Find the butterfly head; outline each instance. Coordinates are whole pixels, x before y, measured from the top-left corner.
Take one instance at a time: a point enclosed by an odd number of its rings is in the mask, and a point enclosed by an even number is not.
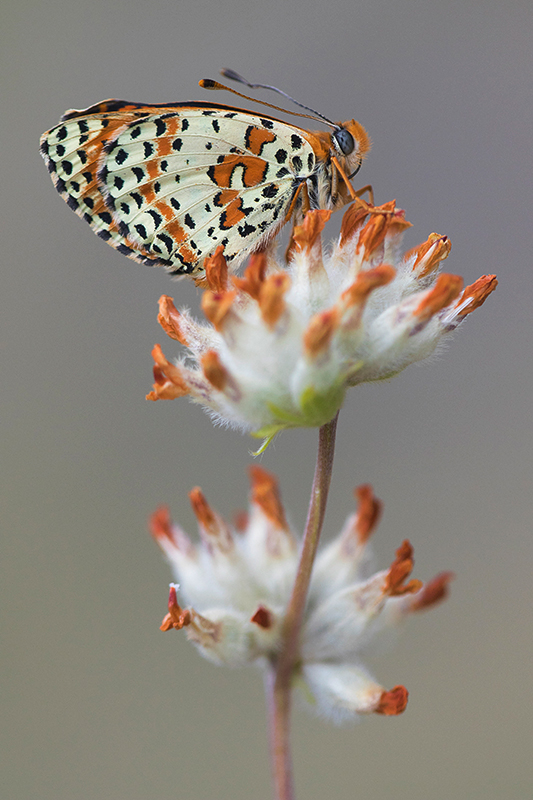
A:
[[[371,145],[370,139],[366,131],[360,123],[352,119],[350,121],[339,123],[331,135],[331,139],[336,156],[342,159],[349,178],[352,178],[360,168],[363,160],[366,156],[370,149]]]

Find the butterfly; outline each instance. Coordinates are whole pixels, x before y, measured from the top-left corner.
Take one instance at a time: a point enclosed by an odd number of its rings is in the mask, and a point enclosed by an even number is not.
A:
[[[234,269],[249,253],[264,247],[289,219],[298,225],[308,209],[338,209],[356,195],[350,183],[371,145],[365,129],[355,120],[335,124],[320,114],[292,113],[326,123],[333,131],[309,131],[268,115],[217,103],[190,102],[149,105],[110,99],[84,109],[67,111],[56,126],[41,136],[41,151],[58,191],[73,211],[88,222],[97,235],[126,256],[145,265],[164,267],[172,275],[202,276],[204,259],[222,245],[225,258]],[[232,71],[226,69],[223,74],[248,86],[271,89],[294,100],[277,88],[248,82]],[[225,89],[249,100],[254,100],[211,79],[199,82],[205,89]],[[271,109],[284,110],[265,102]],[[313,109],[292,101],[309,111]]]

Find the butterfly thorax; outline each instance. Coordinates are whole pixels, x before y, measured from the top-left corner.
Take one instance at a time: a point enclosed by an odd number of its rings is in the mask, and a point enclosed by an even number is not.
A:
[[[335,160],[347,177],[357,171],[370,148],[370,140],[364,128],[355,119],[341,123],[337,123],[340,130],[347,131],[353,138],[354,147],[350,153],[344,154],[337,143],[333,134],[328,131],[317,131],[309,132],[306,137],[312,146],[316,157],[316,165],[314,173],[308,180],[309,199],[311,208],[330,210],[336,210],[344,206],[350,199],[348,188],[335,165]]]

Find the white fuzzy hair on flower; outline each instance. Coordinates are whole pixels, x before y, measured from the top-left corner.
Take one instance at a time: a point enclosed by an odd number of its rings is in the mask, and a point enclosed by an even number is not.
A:
[[[228,524],[208,503],[198,487],[189,494],[199,527],[200,545],[195,545],[179,527],[171,523],[167,508],[160,508],[151,518],[151,532],[169,561],[178,584],[171,584],[168,609],[161,630],[182,629],[204,657],[215,663],[237,667],[252,664],[263,667],[275,661],[281,648],[285,615],[298,566],[299,540],[288,525],[276,478],[260,466],[250,467],[252,490],[249,513],[240,515],[235,525]],[[370,644],[398,626],[412,612],[431,607],[447,595],[451,573],[442,573],[426,584],[409,578],[413,567],[413,548],[407,540],[399,547],[390,568],[373,573],[368,542],[380,518],[381,506],[369,485],[357,488],[358,510],[348,518],[340,534],[319,551],[314,565],[292,681],[305,687],[305,694],[317,712],[338,722],[354,720],[361,714],[378,713],[391,716],[403,712],[407,702],[407,690],[401,685],[387,691],[371,677],[361,661]],[[178,590],[184,606],[178,603]]]
[[[403,233],[410,225],[393,201],[377,208],[353,203],[344,214],[339,240],[325,256],[320,236],[331,211],[309,211],[302,225],[294,229],[288,266],[278,264],[273,249],[253,255],[242,277],[230,276],[221,248],[205,262],[206,279],[202,307],[209,324],[197,323],[186,310],[177,311],[170,296],[161,297],[159,320],[166,333],[186,348],[185,354],[175,364],[167,360],[158,344],[153,350],[155,383],[148,399],[172,399],[186,395],[203,406],[219,421],[269,441],[282,428],[320,426],[330,421],[342,405],[347,389],[360,383],[390,378],[412,363],[427,358],[470,312],[481,305],[498,284],[494,275],[484,276],[464,289],[461,277],[439,273],[441,263],[449,254],[451,245],[447,237],[432,233],[425,242],[404,254],[400,253]]]

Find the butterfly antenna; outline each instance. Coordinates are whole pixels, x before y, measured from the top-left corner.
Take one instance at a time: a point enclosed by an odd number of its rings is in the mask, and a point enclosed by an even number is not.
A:
[[[309,115],[287,110],[273,104],[250,97],[220,83],[211,79],[203,79],[198,82],[202,88],[219,90],[223,89],[252,102],[259,103],[279,111],[310,119],[320,120],[337,130],[339,126],[332,122],[323,115],[313,109],[302,104],[295,100],[287,94],[275,87],[261,84],[250,84],[242,77],[232,70],[221,70],[221,74],[231,79],[241,83],[251,88],[265,88],[270,89],[282,95],[300,107],[312,112],[314,116]]]
[[[283,96],[298,106],[306,110],[311,112],[328,124],[335,128],[339,127],[319,112],[297,101],[292,97],[283,91],[274,86],[262,84],[253,84],[244,79],[242,76],[233,70],[229,69],[222,69],[221,74],[229,79],[243,84],[252,89],[261,88],[273,91]]]

